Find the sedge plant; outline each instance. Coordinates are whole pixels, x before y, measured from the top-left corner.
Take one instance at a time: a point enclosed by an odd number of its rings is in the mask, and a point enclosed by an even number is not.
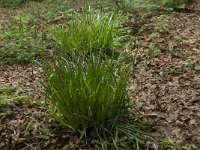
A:
[[[72,19],[67,28],[68,29],[63,29],[62,27],[56,28],[53,31],[53,36],[55,41],[59,48],[65,55],[69,55],[74,52],[78,54],[81,53],[83,54],[94,53],[98,54],[100,50],[101,51],[107,54],[111,54],[114,49],[116,49],[116,47],[120,45],[120,41],[123,39],[124,35],[127,31],[127,28],[122,28],[123,19],[123,15],[120,14],[114,15],[115,14],[97,12],[93,11],[90,7],[84,11],[83,14],[75,13],[72,17]]]
[[[44,106],[52,117],[63,126],[77,133],[81,134],[80,139],[85,137],[85,139],[92,138],[98,139],[103,149],[107,149],[109,145],[116,148],[125,148],[129,147],[139,149],[144,140],[143,126],[136,124],[135,119],[137,115],[136,111],[134,111],[127,93],[127,87],[130,76],[133,71],[133,65],[125,63],[126,57],[119,55],[115,56],[115,49],[123,36],[124,30],[120,28],[121,22],[112,15],[104,15],[97,13],[93,13],[90,9],[81,15],[76,14],[74,19],[72,19],[68,26],[67,30],[61,29],[54,30],[54,39],[58,46],[58,50],[53,52],[53,62],[46,62],[42,64],[43,69],[45,76],[41,83],[44,88],[44,92],[47,98],[48,103]],[[110,54],[109,56],[105,54]]]
[[[140,149],[140,145],[143,144],[144,135],[141,129],[142,127],[137,125],[134,121],[136,114],[135,112],[131,111],[133,106],[130,105],[130,101],[127,95],[127,86],[130,75],[132,71],[132,64],[130,64],[126,67],[122,66],[121,64],[124,59],[120,55],[118,59],[102,59],[92,54],[88,57],[84,56],[74,60],[74,61],[66,59],[59,54],[54,54],[54,63],[44,63],[43,66],[44,73],[47,78],[41,82],[44,88],[44,92],[49,103],[45,107],[52,116],[63,126],[82,135],[81,138],[88,138],[92,134],[94,134],[92,138],[97,137],[101,144],[106,150],[104,140],[108,141],[112,146],[119,147],[125,147],[130,146]]]

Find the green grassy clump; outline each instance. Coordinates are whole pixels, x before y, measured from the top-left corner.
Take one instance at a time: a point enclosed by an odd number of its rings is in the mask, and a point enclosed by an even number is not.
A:
[[[100,51],[104,53],[111,54],[114,49],[118,46],[126,29],[121,28],[123,20],[122,21],[123,17],[120,15],[107,14],[97,13],[89,9],[89,10],[85,11],[82,15],[77,14],[73,15],[73,18],[70,23],[67,29],[66,30],[61,28],[57,29],[55,29],[53,33],[54,35],[54,39],[59,47],[59,51],[60,49],[64,55],[67,55],[74,52],[78,54],[83,53],[81,54],[95,53],[99,54]]]
[[[144,142],[145,135],[143,131],[144,126],[136,124],[135,119],[137,115],[136,111],[132,111],[134,107],[131,103],[127,93],[127,86],[132,70],[132,64],[126,64],[126,57],[122,57],[121,55],[114,55],[127,29],[121,29],[122,22],[121,17],[110,14],[102,14],[98,12],[95,12],[90,9],[82,14],[73,16],[66,30],[62,29],[54,29],[54,39],[58,46],[58,50],[53,52],[53,62],[46,62],[41,65],[45,75],[44,80],[41,81],[47,101],[43,106],[47,111],[52,116],[62,125],[70,130],[81,134],[77,144],[85,137],[86,142],[90,138],[97,138],[104,150],[111,147],[127,149],[128,148],[140,149]]]
[[[15,7],[19,7],[20,6],[26,2],[26,0],[1,0],[0,2],[0,6],[3,7],[10,7],[8,8],[12,7],[11,8]]]
[[[143,143],[141,133],[141,128],[134,124],[133,119],[136,115],[130,110],[132,106],[129,104],[129,100],[126,89],[128,82],[131,69],[128,67],[121,67],[121,59],[115,60],[111,59],[102,61],[101,58],[94,57],[94,55],[86,59],[78,59],[78,61],[69,61],[63,58],[55,58],[54,63],[52,64],[47,64],[43,66],[45,74],[48,76],[48,79],[42,82],[47,97],[51,105],[46,108],[54,118],[64,126],[69,128],[77,132],[81,132],[84,136],[89,136],[91,132],[101,139],[106,139],[114,145],[117,146],[127,146],[125,142],[137,145],[139,150],[139,145]]]

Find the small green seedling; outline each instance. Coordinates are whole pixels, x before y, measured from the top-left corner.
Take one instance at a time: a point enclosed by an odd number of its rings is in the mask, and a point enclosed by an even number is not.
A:
[[[6,115],[6,113],[0,112],[0,119],[4,118]]]
[[[166,150],[198,150],[197,146],[188,144],[181,144],[176,141],[178,140],[175,140],[171,139],[171,140],[167,138],[164,138],[161,142],[162,146],[163,144],[163,149]]]
[[[7,98],[3,96],[0,96],[0,106],[8,106],[15,102],[19,102],[23,101],[27,99],[27,96],[18,96],[11,98]]]
[[[149,24],[147,24],[143,25],[139,30],[139,33],[143,33],[143,32],[151,30],[153,27],[153,26]]]
[[[148,50],[148,54],[150,55],[155,53],[159,53],[160,51],[161,50],[157,47],[156,46],[154,43],[150,43]]]
[[[27,99],[27,96],[19,95],[16,94],[16,88],[0,88],[0,106],[8,106],[13,103],[18,102],[19,102],[23,101]]]
[[[196,65],[194,68],[195,70],[200,71],[200,65]]]

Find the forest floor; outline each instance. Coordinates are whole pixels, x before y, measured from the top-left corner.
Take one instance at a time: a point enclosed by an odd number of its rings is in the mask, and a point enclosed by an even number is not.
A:
[[[135,72],[133,76],[134,82],[130,84],[130,97],[136,104],[137,108],[141,114],[140,119],[155,125],[156,130],[152,132],[154,139],[148,142],[152,147],[152,149],[159,150],[168,147],[172,149],[200,149],[200,55],[200,7],[196,6],[197,8],[192,11],[178,12],[153,11],[151,17],[144,18],[137,23],[137,18],[131,18],[128,23],[132,28],[139,27],[139,32],[132,34],[132,49],[137,55]],[[0,149],[13,149],[17,150],[21,149],[25,150],[36,149],[69,149],[74,147],[78,138],[77,135],[72,136],[68,134],[62,135],[57,135],[52,132],[58,130],[52,119],[45,115],[45,111],[38,105],[30,102],[32,99],[41,101],[44,99],[39,93],[41,88],[36,79],[41,76],[42,70],[38,67],[30,64],[28,65],[2,65],[0,68],[0,88],[15,88],[10,91],[6,91],[0,90],[0,98],[5,97],[8,99],[15,96],[17,100],[28,96],[28,100],[15,103],[5,107],[0,107],[0,111],[5,113],[0,120]],[[95,149],[95,142],[92,143],[84,149]],[[8,12],[0,13],[2,15],[14,13],[7,9]]]

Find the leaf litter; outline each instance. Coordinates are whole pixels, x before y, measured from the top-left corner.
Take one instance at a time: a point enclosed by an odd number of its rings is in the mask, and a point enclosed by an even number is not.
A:
[[[138,62],[136,66],[135,83],[137,86],[135,95],[133,95],[140,110],[143,114],[143,119],[154,123],[159,126],[156,128],[155,137],[157,137],[153,143],[155,149],[163,149],[162,145],[158,144],[165,138],[170,139],[174,143],[178,143],[181,145],[189,144],[192,150],[193,149],[200,146],[200,133],[199,131],[200,123],[200,72],[195,68],[200,62],[200,24],[198,23],[200,19],[200,13],[180,13],[164,14],[167,19],[163,26],[165,26],[166,30],[165,32],[159,32],[159,38],[152,38],[144,32],[134,38],[138,41],[136,47],[143,47],[143,55],[138,56]],[[145,50],[148,51],[148,42],[153,42],[161,50],[159,54],[156,54],[150,59],[148,64],[140,57],[145,55]],[[156,26],[155,22],[158,22],[160,16],[150,18],[149,25]],[[154,27],[151,32],[153,33],[158,32]],[[188,61],[188,64],[183,64]]]

